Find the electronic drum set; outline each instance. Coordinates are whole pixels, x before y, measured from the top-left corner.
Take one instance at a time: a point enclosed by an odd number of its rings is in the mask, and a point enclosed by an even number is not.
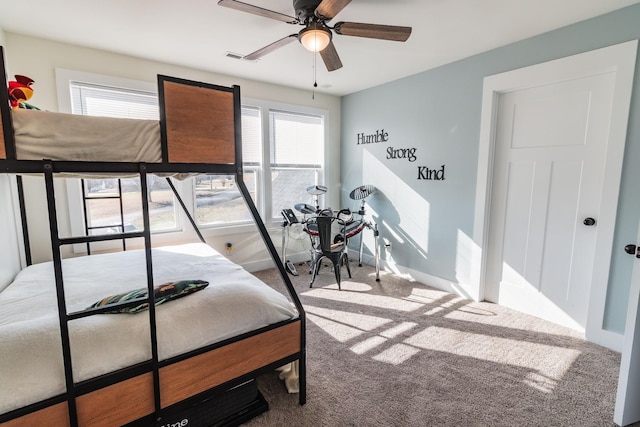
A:
[[[304,215],[301,221],[291,209],[283,209],[281,213],[284,219],[282,225],[283,229],[282,238],[282,260],[288,272],[296,277],[298,273],[292,262],[286,259],[286,249],[288,241],[288,230],[284,229],[295,224],[301,224],[305,233],[310,237],[312,246],[319,235],[315,218],[322,216],[336,217],[345,223],[345,236],[341,237],[347,240],[360,234],[358,266],[362,266],[362,258],[364,241],[361,233],[366,228],[373,231],[374,238],[375,254],[376,281],[379,281],[379,251],[378,242],[379,232],[376,223],[365,220],[365,199],[375,192],[376,188],[372,185],[362,185],[352,190],[349,194],[349,198],[353,200],[361,200],[358,212],[353,212],[347,208],[335,211],[330,208],[321,208],[318,200],[319,196],[327,192],[327,187],[319,185],[312,185],[305,190],[313,197],[314,206],[304,203],[294,205],[295,210]]]

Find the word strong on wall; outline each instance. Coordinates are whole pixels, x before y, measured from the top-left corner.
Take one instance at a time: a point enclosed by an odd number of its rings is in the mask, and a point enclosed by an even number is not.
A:
[[[390,145],[386,149],[386,160],[404,160],[413,163],[418,159],[416,147],[406,148],[399,148]],[[390,139],[389,133],[382,129],[374,131],[376,133],[368,133],[362,132],[357,134],[357,145],[389,143]],[[445,166],[444,164],[437,168],[431,168],[427,166],[417,166],[417,180],[433,180],[440,181],[445,180]]]

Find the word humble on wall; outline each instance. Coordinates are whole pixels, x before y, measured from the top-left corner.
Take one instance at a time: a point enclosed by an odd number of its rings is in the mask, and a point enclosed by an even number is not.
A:
[[[389,146],[386,150],[386,159],[389,160],[406,159],[408,162],[412,163],[417,160],[417,147],[405,148],[396,148]],[[432,169],[426,166],[417,166],[417,180],[435,180],[440,181],[445,180],[445,166],[444,164],[438,169]],[[382,129],[377,131],[374,133],[366,134],[363,132],[357,134],[357,145],[370,144],[389,142],[389,133]]]
[[[375,134],[371,134],[365,135],[364,132],[357,134],[357,145],[364,144],[387,142],[388,140],[388,133],[383,130],[377,130]]]

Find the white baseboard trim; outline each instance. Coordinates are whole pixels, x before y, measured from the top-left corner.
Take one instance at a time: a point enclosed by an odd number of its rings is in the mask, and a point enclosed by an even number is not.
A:
[[[599,345],[620,353],[623,351],[624,340],[624,336],[625,335],[610,331],[600,328],[600,329],[587,333],[585,337],[588,341]]]
[[[405,278],[408,280],[413,280],[434,288],[455,294],[468,299],[473,299],[469,294],[464,291],[464,286],[458,283],[436,276],[431,275],[397,264],[389,262],[385,260],[380,260],[380,270],[389,272]],[[375,257],[372,255],[363,254],[363,264],[375,266]],[[349,250],[350,260],[358,261],[358,252],[354,250]]]

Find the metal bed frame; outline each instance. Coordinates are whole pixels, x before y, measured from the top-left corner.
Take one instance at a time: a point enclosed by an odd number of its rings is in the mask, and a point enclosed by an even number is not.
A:
[[[66,402],[69,426],[83,425],[78,413],[78,399],[91,392],[150,373],[153,379],[153,412],[145,416],[150,425],[161,425],[166,415],[191,404],[206,396],[215,395],[286,363],[299,361],[299,404],[306,404],[306,357],[305,312],[258,211],[243,180],[241,140],[241,115],[240,90],[239,86],[225,87],[158,75],[160,110],[162,161],[158,163],[90,162],[44,160],[18,160],[7,91],[0,89],[0,115],[4,145],[4,154],[0,143],[0,173],[16,174],[26,260],[27,266],[32,263],[21,174],[44,174],[47,198],[51,243],[65,374],[66,393],[4,414],[0,414],[0,425],[19,425],[27,415]],[[233,175],[267,249],[299,314],[298,318],[282,322],[226,340],[168,360],[159,361],[156,334],[156,315],[154,301],[153,265],[146,176],[151,173],[213,173]],[[117,306],[105,307],[71,313],[67,312],[63,279],[61,249],[63,245],[143,237],[146,260],[148,297],[122,303]],[[55,205],[54,176],[60,172],[81,174],[94,172],[138,174],[140,178],[144,231],[64,238],[59,237]],[[68,325],[70,321],[112,310],[116,307],[128,307],[145,301],[149,303],[150,340],[152,357],[148,361],[77,384],[73,380],[69,330]],[[201,90],[212,90],[231,94],[233,98],[233,138],[234,150],[231,162],[207,163],[171,162],[169,156],[167,121],[165,106],[165,86],[167,82]],[[161,370],[174,364],[241,341],[295,323],[300,324],[299,350],[258,367],[199,393],[169,405],[163,402],[161,392]],[[0,45],[0,74],[6,78],[3,49]],[[188,217],[200,239],[204,241],[193,219]]]

